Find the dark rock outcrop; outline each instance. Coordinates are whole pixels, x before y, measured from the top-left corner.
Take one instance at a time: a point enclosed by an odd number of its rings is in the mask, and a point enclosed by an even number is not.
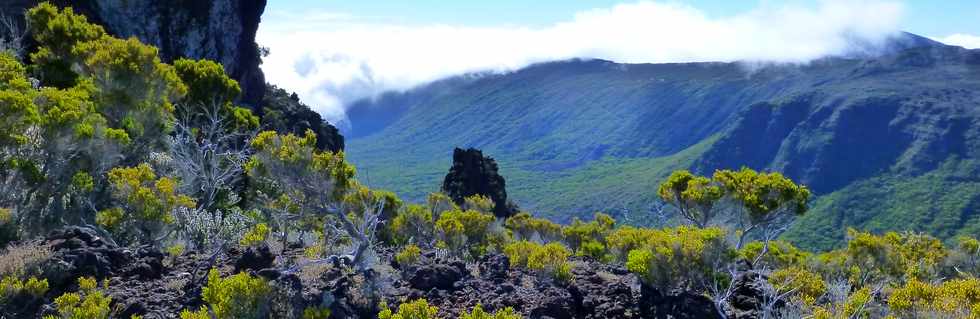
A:
[[[241,254],[235,262],[235,268],[238,272],[248,270],[259,271],[271,267],[276,258],[272,253],[267,245],[262,245],[257,247],[247,247]]]
[[[262,108],[257,112],[261,117],[263,127],[285,133],[291,133],[299,135],[305,134],[305,130],[312,130],[317,138],[317,147],[323,150],[340,151],[344,150],[344,138],[336,127],[324,121],[320,115],[301,102],[295,93],[290,93],[273,85],[266,85],[264,95],[260,104]]]
[[[454,200],[458,205],[462,205],[466,197],[474,195],[482,195],[487,196],[495,202],[494,214],[499,217],[506,218],[513,214],[516,210],[507,199],[506,187],[504,178],[499,175],[497,163],[493,158],[485,157],[481,151],[473,148],[465,149],[455,148],[453,156],[453,164],[443,183],[442,190]]]

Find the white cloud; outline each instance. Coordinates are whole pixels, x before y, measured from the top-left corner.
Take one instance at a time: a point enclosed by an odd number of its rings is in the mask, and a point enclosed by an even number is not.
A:
[[[969,49],[980,49],[980,36],[975,35],[963,34],[953,34],[948,36],[942,37],[934,37],[934,41],[935,40],[946,44],[959,46]]]
[[[897,32],[903,9],[901,4],[890,1],[865,1],[829,0],[812,7],[762,5],[754,10],[727,17],[714,18],[693,7],[672,3],[644,1],[582,12],[564,22],[541,28],[511,27],[474,27],[443,25],[409,25],[383,22],[379,19],[326,12],[268,12],[258,33],[258,43],[271,48],[271,55],[265,59],[263,69],[270,82],[294,91],[329,120],[336,122],[344,118],[344,105],[357,99],[374,96],[386,90],[405,90],[440,78],[469,72],[493,70],[502,71],[514,70],[536,62],[580,57],[605,59],[627,63],[646,63],[744,60],[778,62],[806,62],[820,57],[844,52],[854,40],[874,44]]]

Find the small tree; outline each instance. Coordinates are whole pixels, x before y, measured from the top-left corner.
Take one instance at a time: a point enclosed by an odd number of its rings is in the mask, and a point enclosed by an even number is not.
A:
[[[804,186],[798,185],[778,172],[766,173],[760,173],[747,168],[736,171],[724,170],[716,171],[713,178],[725,188],[727,194],[739,205],[738,222],[742,228],[738,236],[737,250],[741,248],[747,235],[757,231],[766,244],[785,231],[796,216],[804,214],[808,209],[808,203],[811,192]]]
[[[698,227],[705,228],[715,219],[717,212],[713,209],[715,205],[724,195],[722,188],[707,177],[696,176],[684,169],[671,174],[666,181],[659,186],[658,194],[661,199],[677,208],[681,216]]]
[[[286,242],[291,232],[301,233],[313,230],[313,222],[319,222],[324,232],[330,231],[345,236],[353,246],[349,253],[342,255],[360,266],[373,242],[385,202],[367,202],[375,198],[352,197],[346,196],[358,188],[354,180],[355,168],[346,162],[343,153],[316,150],[316,136],[308,130],[305,136],[281,135],[270,131],[259,133],[251,143],[255,153],[246,165],[246,170],[258,188],[258,198],[269,219],[273,220],[281,241]]]
[[[736,248],[740,249],[748,236],[757,236],[767,243],[786,230],[795,217],[807,211],[810,192],[806,187],[797,184],[779,173],[760,173],[748,168],[743,168],[739,171],[725,170],[717,170],[711,178],[694,175],[687,171],[676,171],[659,187],[658,194],[664,201],[676,207],[682,217],[699,227],[706,227],[722,216],[730,217],[736,229],[737,241]],[[719,205],[723,203],[730,205]]]

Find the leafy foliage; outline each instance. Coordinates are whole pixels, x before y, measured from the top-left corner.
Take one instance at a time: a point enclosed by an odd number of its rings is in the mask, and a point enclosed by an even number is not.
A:
[[[98,287],[97,282],[94,278],[87,278],[83,277],[78,279],[79,293],[68,292],[55,299],[58,312],[58,316],[46,316],[45,319],[105,319],[110,318],[111,311],[110,306],[112,299],[104,294]]]
[[[381,303],[381,310],[378,315],[378,319],[436,319],[437,317],[438,308],[433,306],[429,306],[427,300],[423,298],[410,302],[400,304],[396,312],[388,308],[386,304]]]
[[[481,304],[477,304],[470,313],[464,313],[460,315],[459,319],[521,319],[522,317],[515,312],[513,308],[509,307],[503,309],[495,312],[491,314],[484,311]]]
[[[173,211],[181,208],[185,209],[194,208],[195,202],[189,196],[177,194],[177,181],[166,177],[158,178],[152,168],[147,163],[134,167],[115,168],[109,172],[109,181],[111,185],[113,196],[121,206],[103,211],[97,215],[97,222],[104,227],[114,230],[122,237],[135,236],[138,241],[145,243],[152,242],[167,225],[173,222]],[[126,234],[131,229],[138,230],[138,234]]]
[[[648,284],[665,289],[681,288],[686,289],[704,289],[714,282],[720,268],[734,258],[735,253],[724,241],[724,231],[718,228],[701,229],[687,226],[659,230],[646,229],[634,234],[616,236],[637,242],[617,243],[618,247],[636,247],[628,251],[626,268],[639,276]]]
[[[272,290],[264,280],[244,273],[233,275],[223,279],[215,268],[209,272],[207,286],[203,288],[202,299],[208,305],[195,312],[184,310],[179,317],[183,319],[196,319],[215,318],[219,319],[248,318],[265,318],[267,309],[267,298]]]

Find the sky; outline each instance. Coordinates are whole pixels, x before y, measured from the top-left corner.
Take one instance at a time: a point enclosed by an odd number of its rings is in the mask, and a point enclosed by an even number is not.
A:
[[[740,61],[771,63],[805,63],[821,57],[849,52],[855,43],[862,43],[865,51],[905,30],[949,44],[980,49],[980,0],[937,1],[913,0],[823,0],[754,1],[708,0],[535,0],[470,0],[466,1],[406,0],[269,0],[256,40],[271,51],[262,66],[269,82],[298,93],[302,100],[331,122],[345,124],[344,107],[355,100],[374,97],[383,92],[407,90],[441,78],[472,72],[509,72],[537,62],[575,58],[599,58],[625,63]]]

